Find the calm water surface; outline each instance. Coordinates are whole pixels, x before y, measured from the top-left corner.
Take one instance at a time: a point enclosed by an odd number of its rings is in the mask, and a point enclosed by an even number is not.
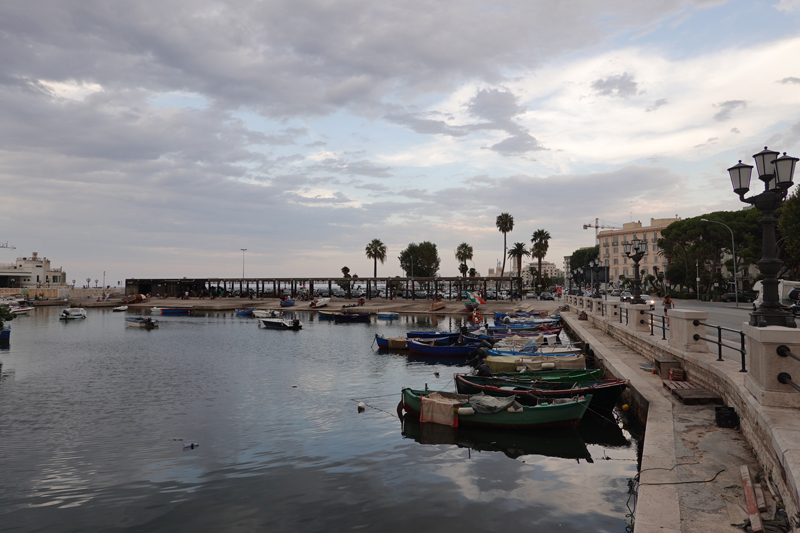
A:
[[[578,430],[522,435],[433,426],[399,419],[396,412],[401,387],[453,389],[452,374],[467,368],[416,362],[399,353],[378,353],[372,343],[374,332],[400,336],[412,329],[455,329],[461,324],[452,318],[407,317],[392,322],[340,325],[318,321],[312,313],[298,313],[305,325],[301,332],[259,330],[256,320],[236,317],[230,312],[184,317],[160,317],[161,329],[151,331],[124,327],[125,314],[91,309],[86,321],[58,321],[59,308],[41,308],[12,322],[12,342],[0,351],[0,531],[335,531],[357,529],[372,531],[502,531],[533,527],[537,531],[584,532],[625,532],[628,509],[627,479],[635,475],[637,441],[617,423],[597,418],[584,419]],[[359,415],[354,400],[366,402],[370,407]],[[184,451],[183,444],[193,442],[201,446]]]

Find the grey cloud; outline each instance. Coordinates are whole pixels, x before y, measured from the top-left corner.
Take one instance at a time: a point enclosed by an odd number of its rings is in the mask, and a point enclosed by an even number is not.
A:
[[[305,144],[305,146],[310,148],[321,147],[325,146],[328,144],[326,142],[317,140],[311,143]]]
[[[718,137],[714,137],[707,139],[706,143],[699,144],[694,146],[694,148],[699,148],[707,146],[707,145],[715,143],[718,139]]]
[[[309,133],[307,128],[286,128],[279,133],[265,136],[265,142],[272,145],[285,145],[296,144],[297,137],[305,136]]]
[[[715,104],[714,107],[721,109],[712,117],[716,120],[721,122],[729,120],[733,111],[740,107],[746,107],[747,102],[743,100],[729,100],[719,104]]]
[[[451,126],[441,120],[433,120],[425,118],[420,118],[414,114],[410,113],[394,113],[383,116],[387,121],[407,127],[418,133],[425,134],[442,134],[457,137],[463,137],[474,131],[473,128],[461,126]]]
[[[597,79],[591,83],[591,87],[598,95],[605,96],[625,98],[635,96],[638,91],[638,84],[634,79],[634,77],[626,72],[622,74],[610,76],[604,79]]]
[[[516,155],[539,150],[545,150],[538,140],[526,133],[520,133],[520,134],[510,137],[496,144],[492,145],[489,149],[505,155]]]
[[[500,122],[509,121],[514,117],[524,112],[525,109],[517,104],[517,98],[511,91],[503,91],[496,89],[485,89],[478,92],[470,101],[467,107],[470,113],[474,116],[493,122]]]
[[[646,108],[646,112],[650,112],[654,111],[667,104],[668,104],[668,100],[666,99],[659,99],[655,101],[653,105]]]
[[[739,129],[736,127],[732,128],[731,128],[730,132],[732,133],[737,134],[741,133]]]
[[[779,81],[779,83],[785,84],[789,83],[800,84],[800,78],[794,77],[786,77]]]
[[[327,158],[307,168],[308,172],[331,172],[349,175],[356,175],[367,176],[377,178],[387,178],[392,176],[391,168],[387,167],[377,166],[368,161],[352,161],[354,162],[331,158]]]

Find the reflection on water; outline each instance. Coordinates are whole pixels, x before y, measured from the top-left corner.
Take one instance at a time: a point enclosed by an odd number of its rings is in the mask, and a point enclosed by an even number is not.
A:
[[[301,309],[294,311],[306,326],[299,332],[258,329],[257,321],[228,313],[205,313],[192,317],[161,317],[159,330],[125,328],[125,313],[89,309],[88,319],[66,323],[57,319],[60,308],[38,308],[34,314],[14,321],[10,348],[0,353],[0,531],[129,530],[133,531],[230,530],[328,531],[355,528],[386,531],[435,530],[483,531],[504,528],[535,528],[542,531],[624,531],[628,478],[636,473],[636,442],[612,420],[596,421],[601,430],[578,428],[577,432],[521,435],[462,428],[455,434],[448,427],[423,430],[408,421],[402,428],[395,411],[402,386],[452,389],[452,374],[466,367],[414,363],[404,355],[379,353],[371,346],[375,333],[398,337],[413,329],[457,330],[461,323],[457,318],[406,317],[386,323],[335,325]],[[369,405],[365,413],[357,413],[356,401]],[[199,448],[183,450],[188,442],[199,442]],[[447,443],[420,446],[416,441]],[[597,460],[611,454],[617,461]]]

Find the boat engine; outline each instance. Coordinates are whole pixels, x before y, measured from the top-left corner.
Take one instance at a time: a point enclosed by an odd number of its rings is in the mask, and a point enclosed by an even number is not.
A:
[[[299,326],[300,322],[299,319],[296,318],[292,320],[292,323],[294,327],[295,327]]]

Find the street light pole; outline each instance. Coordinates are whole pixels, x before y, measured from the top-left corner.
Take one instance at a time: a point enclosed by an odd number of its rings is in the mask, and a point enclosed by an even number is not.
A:
[[[745,199],[745,195],[750,189],[750,182],[753,166],[740,163],[728,169],[734,192],[743,203],[753,205],[763,214],[759,222],[762,228],[762,257],[757,264],[759,270],[764,276],[762,283],[763,299],[761,305],[750,316],[750,325],[757,327],[774,326],[796,327],[794,316],[782,308],[778,292],[778,275],[784,262],[777,258],[777,246],[775,232],[778,220],[774,215],[775,210],[781,205],[792,185],[793,176],[798,158],[780,154],[765,147],[763,151],[753,155],[756,163],[759,179],[764,182],[764,192]]]
[[[735,241],[733,232],[731,228],[725,224],[721,222],[707,219],[701,219],[702,222],[713,223],[719,224],[726,227],[730,231],[732,240],[733,269],[734,279],[734,290],[736,302],[736,307],[738,307],[739,300],[738,299],[738,293],[737,270],[736,256],[735,249]]]
[[[641,296],[641,288],[639,268],[639,262],[643,256],[647,254],[647,245],[637,237],[635,235],[631,242],[623,241],[623,249],[626,256],[634,261],[634,296],[632,304],[643,304],[645,303]]]

